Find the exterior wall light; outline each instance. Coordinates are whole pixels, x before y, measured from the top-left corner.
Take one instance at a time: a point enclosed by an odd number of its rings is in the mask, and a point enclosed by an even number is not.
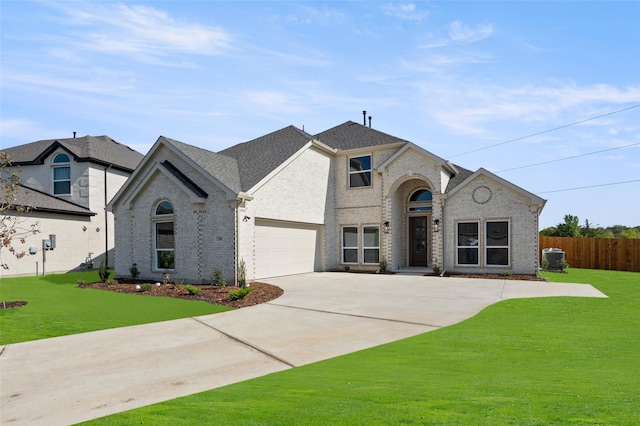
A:
[[[383,224],[383,232],[385,233],[389,233],[390,231],[390,223],[389,221],[385,221]]]
[[[440,220],[438,219],[434,219],[433,222],[434,227],[433,230],[435,232],[439,232],[440,230]]]

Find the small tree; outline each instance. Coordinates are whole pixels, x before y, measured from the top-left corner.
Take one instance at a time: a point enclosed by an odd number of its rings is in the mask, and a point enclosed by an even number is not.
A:
[[[216,266],[214,269],[213,273],[211,275],[213,283],[217,286],[221,287],[226,286],[226,281],[220,267]]]
[[[246,267],[245,263],[243,259],[241,259],[238,264],[238,287],[243,288],[247,287],[246,278]]]
[[[15,247],[15,241],[19,241],[21,244],[25,244],[27,236],[40,233],[38,221],[28,226],[22,226],[26,219],[21,216],[31,211],[33,207],[24,202],[16,204],[20,187],[20,182],[19,171],[12,168],[11,158],[6,151],[0,151],[0,250],[5,249],[19,259],[26,255],[25,251],[18,251]],[[8,214],[15,211],[15,215]]]
[[[106,263],[106,259],[103,258],[103,259],[100,264],[99,270],[98,273],[102,283],[107,282],[108,278],[109,278],[110,272],[107,267]]]

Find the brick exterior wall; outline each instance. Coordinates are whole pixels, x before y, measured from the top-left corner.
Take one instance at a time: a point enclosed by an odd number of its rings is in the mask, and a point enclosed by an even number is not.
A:
[[[444,263],[446,270],[464,273],[503,273],[507,271],[519,274],[533,274],[537,273],[538,233],[538,215],[537,206],[532,205],[529,198],[485,176],[481,175],[468,184],[446,200],[444,231],[446,245]],[[484,266],[485,226],[486,221],[509,221],[510,266],[502,267],[492,267]],[[456,266],[456,223],[461,222],[472,222],[479,221],[479,253],[480,257],[478,266]]]

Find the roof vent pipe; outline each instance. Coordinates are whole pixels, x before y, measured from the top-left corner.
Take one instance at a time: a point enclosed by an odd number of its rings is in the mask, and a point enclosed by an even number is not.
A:
[[[363,125],[366,126],[366,112],[367,114],[366,110],[363,110],[363,121],[364,119]]]
[[[369,128],[371,128],[371,121],[372,117],[370,116],[368,117],[369,123]]]
[[[76,138],[76,133],[74,130],[73,134],[73,138]]]

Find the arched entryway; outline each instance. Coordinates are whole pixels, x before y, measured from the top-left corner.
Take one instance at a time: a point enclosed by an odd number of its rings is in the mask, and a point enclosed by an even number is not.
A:
[[[432,266],[434,240],[433,229],[433,213],[434,193],[432,184],[426,178],[415,176],[396,183],[389,196],[390,200],[388,213],[391,218],[392,237],[391,242],[391,256],[394,268],[398,269],[409,268],[428,268]]]

